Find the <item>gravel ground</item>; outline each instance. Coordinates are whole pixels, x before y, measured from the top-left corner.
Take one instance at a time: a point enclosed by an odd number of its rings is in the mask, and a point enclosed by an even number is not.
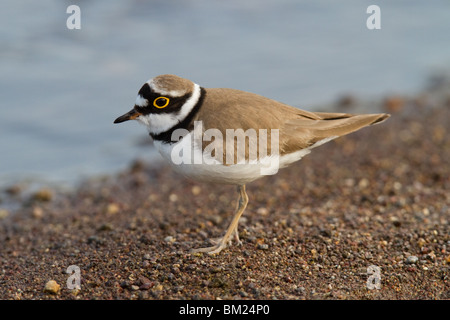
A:
[[[207,239],[221,236],[231,219],[237,196],[235,186],[202,184],[184,179],[167,167],[155,168],[138,160],[127,170],[115,176],[103,177],[84,182],[75,190],[67,192],[43,188],[30,195],[19,185],[5,189],[0,198],[4,205],[11,199],[21,203],[17,209],[0,209],[0,299],[450,299],[449,273],[450,261],[449,213],[450,209],[450,141],[448,137],[450,118],[450,98],[435,100],[433,90],[413,98],[387,98],[382,104],[394,115],[386,122],[339,139],[318,148],[299,162],[273,176],[269,176],[247,185],[250,202],[240,222],[241,247],[233,246],[214,256],[203,254],[189,254],[189,249],[208,245]],[[81,289],[69,289],[67,268],[72,265],[78,266],[81,274]],[[380,289],[369,289],[366,282],[372,283],[368,269],[371,264],[380,268]],[[351,113],[354,100],[347,97],[341,106]]]

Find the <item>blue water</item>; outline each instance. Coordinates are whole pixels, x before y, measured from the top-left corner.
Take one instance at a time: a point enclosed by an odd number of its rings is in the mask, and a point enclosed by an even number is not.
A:
[[[112,125],[113,120],[131,108],[138,90],[144,81],[158,74],[173,73],[190,79],[206,87],[230,87],[258,93],[302,108],[313,109],[346,93],[365,98],[394,93],[409,94],[421,88],[428,75],[450,65],[450,1],[339,1],[235,0],[222,1],[200,0],[178,1],[157,0],[151,1],[59,1],[3,0],[0,15],[0,185],[30,178],[61,182],[71,182],[86,176],[115,172],[126,167],[136,157],[151,159],[155,151],[141,143],[147,138],[146,131],[135,123]],[[81,30],[69,30],[66,26],[66,7],[77,3],[81,10]],[[381,9],[381,30],[367,30],[367,6],[377,4]]]

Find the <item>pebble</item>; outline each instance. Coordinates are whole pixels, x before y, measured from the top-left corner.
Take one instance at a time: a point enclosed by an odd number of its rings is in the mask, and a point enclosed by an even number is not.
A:
[[[426,243],[426,242],[423,238],[419,238],[417,242],[417,244],[419,247],[423,247]]]
[[[106,208],[106,213],[112,215],[118,213],[120,209],[118,205],[114,203],[109,203]]]
[[[34,207],[32,211],[32,214],[33,218],[39,219],[43,217],[44,213],[43,209],[40,207]]]
[[[269,211],[268,209],[264,207],[261,207],[257,209],[257,214],[265,216],[268,215]]]
[[[406,260],[406,263],[409,264],[414,264],[418,262],[418,257],[413,255],[409,256],[408,256]]]
[[[306,289],[305,288],[301,286],[301,287],[296,288],[295,290],[296,292],[301,294],[305,293]]]
[[[248,297],[248,293],[244,291],[240,291],[239,294],[241,297]]]
[[[87,243],[90,244],[99,244],[97,245],[103,244],[104,241],[100,238],[94,235],[93,235],[89,237],[88,236]]]
[[[399,97],[388,97],[390,98],[386,98],[384,102],[384,109],[388,112],[393,113],[400,112],[403,108],[405,104],[405,100],[403,98]]]
[[[369,185],[369,180],[365,178],[364,178],[360,180],[358,184],[359,188],[363,189],[364,188],[368,187]]]
[[[434,252],[431,252],[425,256],[428,260],[434,261],[436,260],[436,256]]]
[[[342,109],[349,108],[355,105],[356,103],[356,97],[350,94],[345,94],[339,98],[337,102],[337,106]]]
[[[175,292],[181,292],[184,288],[184,286],[182,285],[178,285],[180,286],[175,286],[174,289]]]
[[[22,187],[20,185],[16,184],[9,187],[5,190],[7,194],[14,196],[19,195],[22,191]]]
[[[33,197],[32,195],[33,200],[38,201],[47,202],[51,200],[53,196],[53,194],[51,190],[46,188],[43,188],[34,193]]]
[[[268,244],[258,244],[258,249],[264,250],[268,250],[269,247]]]
[[[109,231],[113,230],[113,226],[109,223],[105,223],[103,224],[96,230],[101,231]]]
[[[0,220],[5,218],[9,215],[9,211],[5,209],[0,209]]]
[[[195,196],[199,195],[201,192],[201,188],[198,186],[193,186],[191,190],[192,194]]]
[[[318,254],[316,249],[312,249],[311,252],[312,257],[313,259],[317,259],[318,258]]]
[[[144,260],[148,260],[152,259],[152,256],[151,255],[147,253],[148,254],[144,254],[143,258]]]
[[[60,289],[60,285],[54,280],[50,280],[45,284],[44,291],[45,292],[53,294],[57,294],[58,293]]]
[[[401,226],[401,221],[400,221],[395,217],[393,217],[389,220],[391,220],[393,225],[398,228],[399,227]]]
[[[75,297],[81,292],[81,290],[77,288],[70,290],[71,295]]]
[[[176,239],[172,236],[168,236],[164,238],[164,241],[168,243],[173,243],[175,240]]]
[[[142,280],[141,278],[141,283],[142,283],[139,287],[140,290],[146,290],[150,289],[153,285],[153,284],[149,279],[145,278],[143,278]]]

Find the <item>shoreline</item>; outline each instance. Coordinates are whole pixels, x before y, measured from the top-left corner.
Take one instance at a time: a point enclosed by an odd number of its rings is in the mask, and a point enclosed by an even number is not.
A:
[[[327,112],[362,113],[397,113],[406,104],[411,103],[416,104],[420,107],[427,103],[427,107],[435,108],[447,103],[446,100],[450,94],[450,72],[444,72],[443,74],[435,73],[428,78],[422,90],[418,90],[418,94],[387,94],[382,98],[363,99],[357,95],[350,93],[343,93],[334,100],[320,104],[315,104],[311,107],[300,105],[293,105],[294,107],[303,108],[308,111]],[[68,174],[69,178],[59,177],[46,178],[44,173],[31,173],[14,178],[10,175],[4,176],[0,186],[0,209],[3,202],[14,200],[9,195],[14,194],[23,193],[29,196],[41,188],[60,189],[67,191],[74,191],[81,185],[87,181],[101,179],[108,176],[116,176],[121,172],[132,166],[134,162],[143,162],[146,166],[150,166],[155,170],[164,165],[164,160],[159,155],[156,149],[154,149],[152,140],[146,136],[144,131],[143,135],[138,137],[134,144],[140,148],[146,148],[150,147],[152,153],[142,156],[130,160],[128,164],[124,163],[121,169],[105,172],[90,173],[82,172]],[[408,111],[402,110],[401,115]]]
[[[390,97],[380,99],[379,105],[392,115],[386,122],[340,138],[316,149],[296,164],[247,185],[249,205],[240,222],[239,230],[243,245],[229,247],[216,256],[189,253],[189,248],[207,246],[207,238],[219,237],[230,221],[237,195],[233,186],[199,183],[185,179],[166,166],[155,168],[137,160],[121,173],[86,180],[73,189],[64,192],[43,188],[29,193],[11,186],[7,193],[18,200],[19,205],[14,212],[2,208],[0,214],[1,299],[327,299],[450,299],[449,269],[450,263],[449,221],[450,217],[450,182],[448,125],[450,118],[450,85],[443,83],[437,89],[432,87],[412,98]],[[66,287],[67,267],[77,265],[81,271],[81,290],[71,290]],[[369,275],[367,268],[373,264],[381,268],[381,289],[369,290],[366,285]],[[353,113],[359,101],[348,97],[336,102],[337,111]],[[61,286],[53,291],[45,285],[52,279]],[[0,209],[8,201],[3,195]]]

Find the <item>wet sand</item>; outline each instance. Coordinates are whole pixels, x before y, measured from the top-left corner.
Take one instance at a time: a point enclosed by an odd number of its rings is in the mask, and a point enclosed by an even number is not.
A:
[[[449,271],[450,261],[449,213],[450,209],[450,141],[448,134],[450,119],[450,94],[438,97],[432,89],[416,97],[384,99],[379,103],[393,115],[388,121],[327,143],[290,167],[247,185],[249,204],[240,222],[239,233],[244,246],[231,246],[215,256],[189,253],[189,249],[208,246],[207,239],[221,236],[231,220],[237,198],[236,187],[198,183],[185,179],[167,167],[156,168],[137,160],[125,171],[115,176],[103,177],[84,182],[75,190],[67,192],[44,188],[28,196],[18,185],[3,191],[2,202],[15,199],[21,204],[16,210],[2,209],[0,216],[0,299],[450,299]],[[67,289],[67,267],[77,265],[81,272],[81,290]],[[372,265],[380,268],[380,289],[369,289],[366,282],[372,283],[368,269]],[[341,107],[346,112],[352,112],[353,99],[343,99]],[[50,280],[55,280],[58,286],[45,288]]]

